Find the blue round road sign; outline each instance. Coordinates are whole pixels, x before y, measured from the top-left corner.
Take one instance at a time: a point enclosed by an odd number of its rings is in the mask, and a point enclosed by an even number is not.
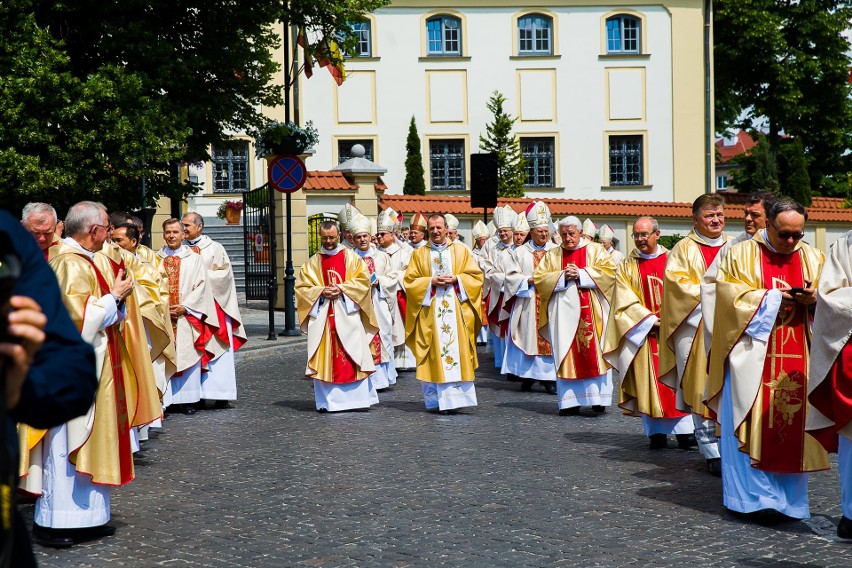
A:
[[[268,168],[268,176],[269,182],[275,190],[284,193],[292,193],[303,187],[307,176],[307,172],[305,164],[298,156],[290,155],[281,155],[270,162]]]

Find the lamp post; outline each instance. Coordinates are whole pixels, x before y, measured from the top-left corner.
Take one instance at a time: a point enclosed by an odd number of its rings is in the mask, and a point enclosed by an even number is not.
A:
[[[286,258],[284,284],[285,306],[285,328],[278,336],[297,336],[302,334],[296,325],[295,294],[295,279],[292,258],[291,204],[291,196],[288,192],[285,199],[286,209],[285,217],[287,254]],[[290,63],[290,51],[291,43],[290,22],[286,15],[287,1],[284,1],[285,16],[283,23],[284,73],[284,90],[285,122],[289,122],[291,114],[290,109],[290,84],[291,80]]]

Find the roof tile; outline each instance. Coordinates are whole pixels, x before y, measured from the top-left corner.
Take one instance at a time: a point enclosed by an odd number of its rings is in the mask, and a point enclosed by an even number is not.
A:
[[[304,187],[305,190],[357,190],[358,186],[350,182],[341,172],[329,171],[308,171]]]

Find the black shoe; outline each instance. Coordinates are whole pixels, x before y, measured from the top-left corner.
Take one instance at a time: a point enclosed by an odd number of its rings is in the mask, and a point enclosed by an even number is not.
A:
[[[520,390],[523,392],[530,392],[532,389],[532,385],[533,387],[534,380],[524,378],[522,382]]]
[[[594,405],[593,404],[592,409],[595,413],[602,414],[606,412],[606,407],[601,405]]]
[[[712,458],[707,460],[707,466],[708,472],[712,475],[717,477],[721,477],[722,475],[721,458]]]
[[[72,529],[56,529],[38,526],[34,524],[32,534],[33,541],[45,547],[58,548],[66,548],[75,545],[75,540],[72,535]]]
[[[837,537],[845,539],[852,539],[852,519],[842,516],[838,525],[837,530]]]
[[[182,413],[186,415],[192,415],[196,414],[197,411],[194,405],[190,404],[183,404],[181,410]]]
[[[439,413],[441,415],[449,415],[454,414],[454,411],[452,410],[440,410]]]
[[[542,381],[542,385],[544,389],[547,394],[553,395],[557,394],[557,390],[556,385],[553,381]]]
[[[653,434],[649,436],[649,449],[654,450],[664,449],[668,447],[668,440],[666,434],[659,433],[657,434]]]
[[[226,409],[231,408],[231,407],[228,400],[216,400],[214,404],[214,408],[217,409]]]
[[[520,382],[522,379],[518,376],[514,374],[508,373],[507,376],[507,380],[510,382]]]
[[[318,411],[316,412],[321,413],[326,413],[329,411],[325,408],[320,408],[316,410]]]
[[[698,445],[695,436],[692,434],[677,434],[676,437],[679,449],[687,450]]]
[[[559,416],[575,416],[579,415],[580,411],[580,406],[574,406],[576,407],[564,408],[558,411]]]
[[[71,529],[72,535],[75,542],[81,542],[95,540],[114,535],[116,531],[116,527],[108,524],[98,526],[74,529]]]

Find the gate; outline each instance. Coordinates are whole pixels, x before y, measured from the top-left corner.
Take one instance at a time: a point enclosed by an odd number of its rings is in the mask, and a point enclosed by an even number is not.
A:
[[[257,189],[244,193],[243,227],[244,231],[244,247],[245,291],[247,300],[267,300],[276,287],[274,254],[275,248],[275,241],[273,232],[274,212],[273,189],[266,183]]]
[[[311,257],[321,248],[320,229],[320,225],[325,221],[330,221],[337,222],[338,220],[337,216],[333,214],[318,214],[308,217],[308,232],[309,254]]]

